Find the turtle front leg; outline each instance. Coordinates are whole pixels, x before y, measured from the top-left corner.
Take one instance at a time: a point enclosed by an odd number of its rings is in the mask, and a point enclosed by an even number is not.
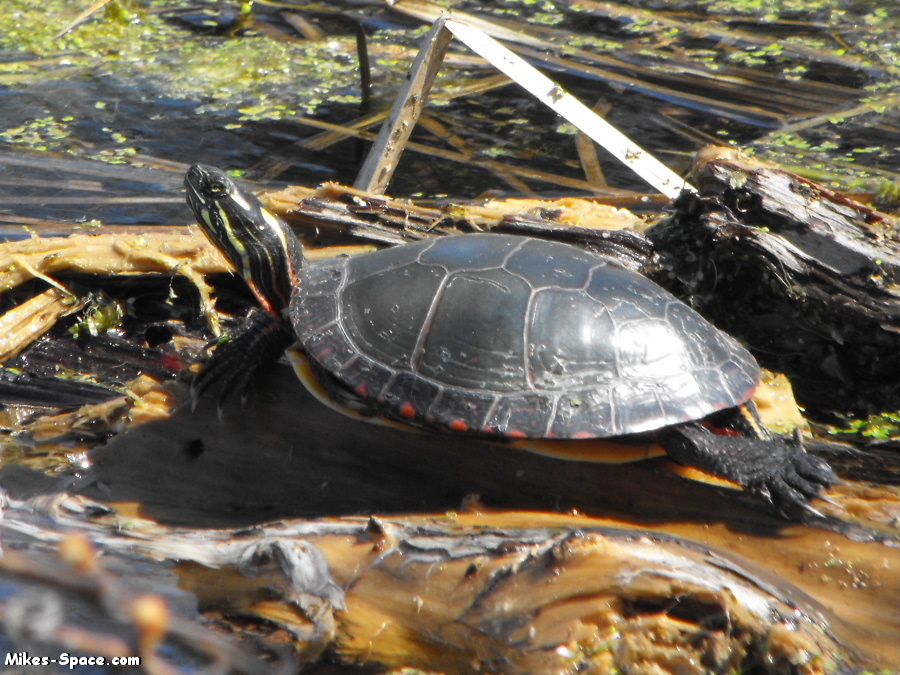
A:
[[[760,495],[783,513],[797,506],[809,509],[808,502],[817,497],[838,479],[827,462],[806,452],[799,437],[776,437],[768,439],[720,435],[698,423],[688,423],[665,429],[661,432],[660,441],[672,459],[680,463],[699,468],[737,483],[750,492]]]
[[[296,339],[278,319],[266,310],[259,308],[253,310],[248,317],[227,340],[218,345],[210,358],[194,378],[191,387],[191,401],[194,408],[202,394],[214,386],[220,386],[219,404],[220,410],[225,399],[235,392],[243,392],[255,373],[263,366],[277,360]]]

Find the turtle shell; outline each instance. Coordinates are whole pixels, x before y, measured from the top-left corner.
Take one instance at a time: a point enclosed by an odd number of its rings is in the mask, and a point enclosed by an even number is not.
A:
[[[306,263],[291,302],[290,318],[305,352],[345,387],[374,404],[387,416],[421,426],[515,438],[600,438],[646,431],[696,419],[747,401],[759,383],[760,369],[751,355],[733,338],[715,328],[692,309],[644,277],[611,260],[568,245],[519,236],[478,234],[438,238],[363,255]]]

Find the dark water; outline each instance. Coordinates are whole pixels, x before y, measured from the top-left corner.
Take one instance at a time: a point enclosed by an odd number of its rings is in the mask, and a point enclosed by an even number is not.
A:
[[[156,32],[145,46],[108,44],[103,30],[130,35],[115,19],[102,16],[77,28],[65,38],[40,42],[41,55],[10,47],[0,51],[0,66],[33,59],[40,64],[30,77],[0,75],[0,218],[155,224],[190,221],[178,199],[183,166],[199,161],[247,172],[247,178],[274,184],[352,183],[368,145],[352,137],[318,151],[302,145],[321,131],[300,121],[300,115],[335,124],[350,123],[361,114],[355,27],[367,31],[373,72],[370,110],[387,109],[414,54],[422,23],[379,5],[354,2],[306,15],[329,35],[321,41],[297,41],[275,7],[258,6],[254,27],[227,35],[235,8],[200,4],[183,13],[177,2],[126,18]],[[814,128],[789,143],[765,141],[775,125],[850,108],[871,93],[862,88],[884,78],[884,70],[819,61],[803,53],[762,58],[750,66],[735,58],[736,46],[724,47],[718,63],[724,81],[697,76],[718,44],[714,39],[680,37],[679,52],[648,28],[641,35],[623,18],[614,19],[586,11],[532,15],[535,34],[559,50],[541,52],[540,65],[589,106],[599,103],[609,121],[677,171],[687,171],[693,151],[710,142],[746,144],[762,138],[758,150],[809,166],[819,162],[838,181],[845,164],[827,165],[829,158],[855,160],[855,176],[866,176],[865,167],[889,174],[900,170],[900,130],[889,109]],[[426,107],[426,112],[453,137],[446,143],[420,127],[412,140],[452,149],[463,147],[475,159],[489,159],[582,180],[573,131],[560,126],[563,121],[513,85]],[[546,181],[508,182],[500,171],[407,151],[390,188],[391,194],[429,197],[474,198],[488,191],[515,194],[526,186],[545,197],[574,191]],[[458,47],[438,78],[437,91],[494,74],[494,69],[472,60],[467,50]],[[599,150],[605,178],[613,187],[644,192],[647,184]],[[779,72],[795,66],[806,67],[806,78],[773,91]],[[48,35],[71,16],[49,5],[42,14]],[[698,59],[679,76],[651,68],[671,57],[675,73],[681,58]],[[510,29],[535,11],[522,9],[521,13],[497,13]],[[22,22],[35,19],[35,9],[26,2]],[[744,112],[714,107],[727,103],[744,106]],[[127,165],[154,167],[162,171],[124,170]],[[755,37],[766,40],[772,35],[760,29]],[[731,79],[746,82],[729,90]]]

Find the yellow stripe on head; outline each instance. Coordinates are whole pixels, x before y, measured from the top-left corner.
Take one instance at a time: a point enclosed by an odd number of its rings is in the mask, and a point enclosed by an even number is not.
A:
[[[187,200],[208,238],[232,263],[243,276],[263,306],[274,314],[281,315],[290,303],[292,292],[299,280],[303,259],[302,248],[289,228],[278,216],[266,210],[256,196],[240,189],[228,175],[216,168],[198,165],[190,168],[185,177]]]
[[[217,243],[222,249],[229,249],[226,253],[238,269],[240,273],[248,279],[252,278],[254,271],[244,243],[244,234],[245,226],[238,220],[232,218],[229,209],[224,206],[223,201],[217,203],[218,220],[220,225],[221,234]],[[225,239],[220,239],[223,234]],[[242,200],[245,205],[247,202]]]

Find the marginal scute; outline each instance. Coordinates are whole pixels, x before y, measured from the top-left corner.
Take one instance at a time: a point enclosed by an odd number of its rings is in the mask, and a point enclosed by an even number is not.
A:
[[[479,430],[483,427],[491,411],[496,405],[500,396],[492,393],[450,388],[444,388],[440,396],[434,400],[426,415],[426,419],[431,423],[457,430],[461,421],[469,429]]]
[[[548,423],[552,418],[553,404],[555,397],[547,394],[531,392],[524,392],[501,396],[483,426],[486,429],[494,430],[501,435],[507,435],[515,437],[534,438],[546,437]]]
[[[346,271],[346,259],[338,259],[328,266],[324,266],[306,265],[303,272],[306,283],[310,285],[314,290],[314,295],[323,296],[332,296],[339,291],[344,282]],[[307,298],[313,295],[308,293]],[[297,288],[295,294],[301,289]]]
[[[596,428],[610,429],[609,435],[616,435],[615,431],[619,426],[612,400],[612,392],[607,389],[597,388],[565,393],[559,397],[550,435],[557,438],[588,438],[597,436]]]
[[[395,372],[382,364],[376,362],[366,356],[359,356],[352,364],[341,369],[338,379],[350,389],[371,400],[376,400],[391,382]]]
[[[417,376],[409,372],[400,372],[395,375],[381,390],[377,397],[377,401],[394,409],[401,409],[408,405],[417,412],[415,416],[422,416],[428,409],[434,399],[439,396],[442,388],[434,382]],[[403,417],[411,417],[408,413]]]

